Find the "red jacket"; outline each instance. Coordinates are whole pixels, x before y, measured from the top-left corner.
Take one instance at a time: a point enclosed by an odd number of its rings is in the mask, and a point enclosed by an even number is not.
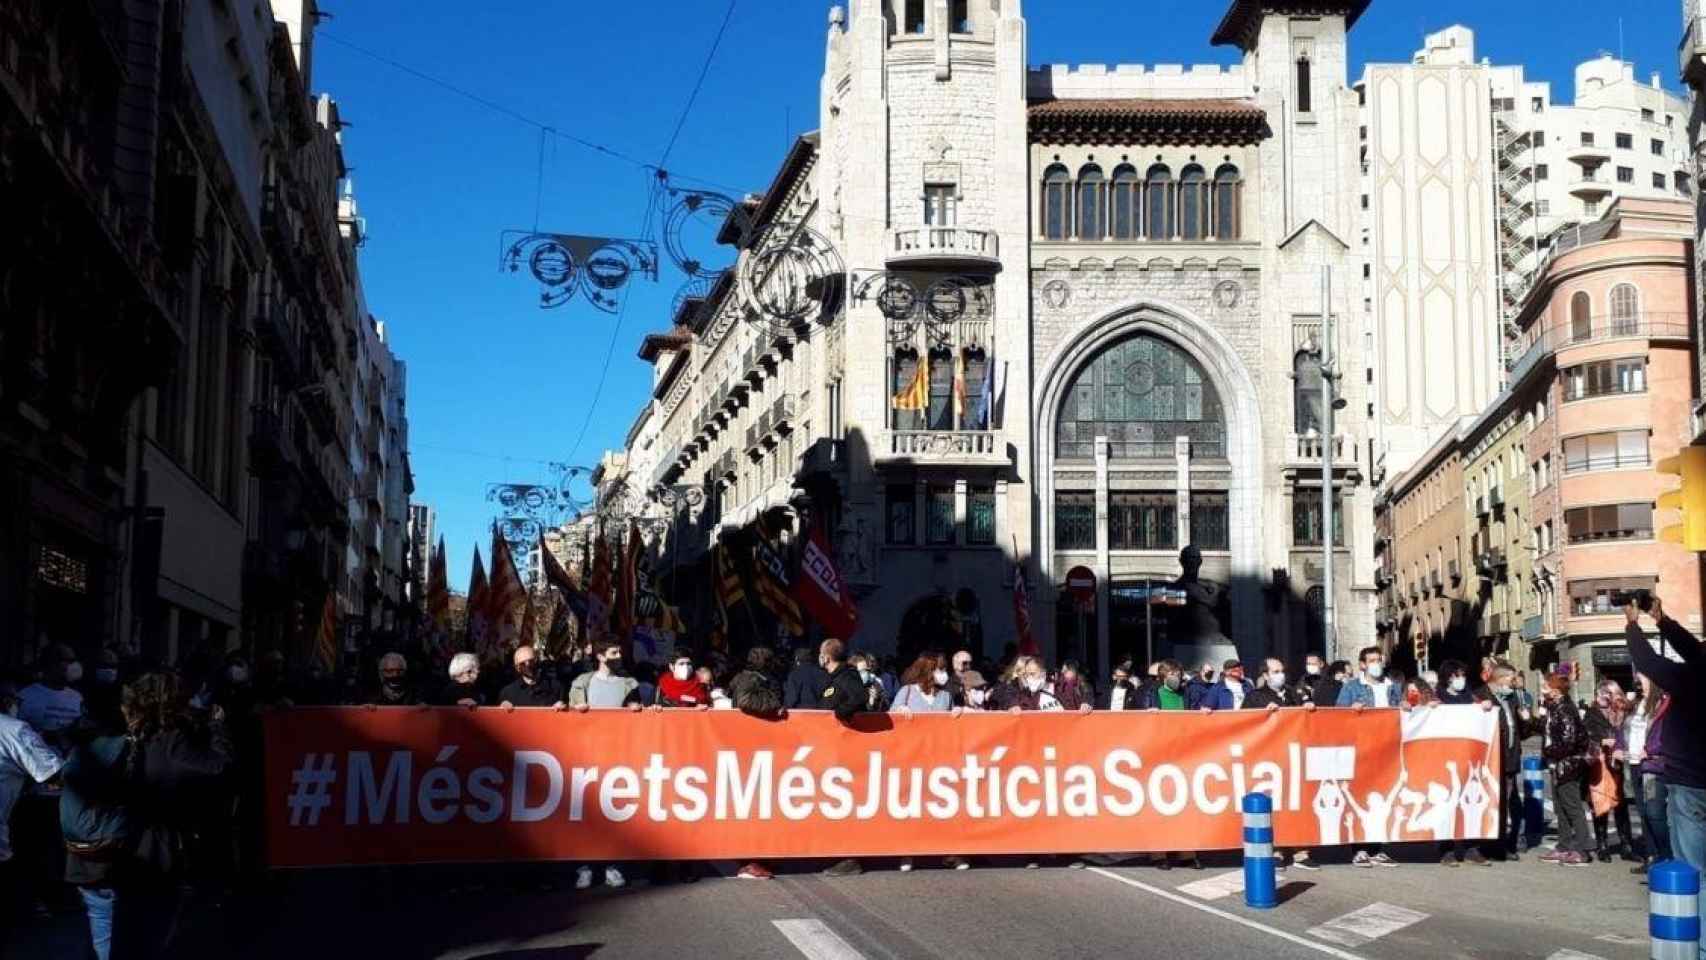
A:
[[[657,703],[661,706],[694,708],[711,705],[711,697],[704,684],[694,677],[684,681],[676,679],[672,672],[659,678]]]

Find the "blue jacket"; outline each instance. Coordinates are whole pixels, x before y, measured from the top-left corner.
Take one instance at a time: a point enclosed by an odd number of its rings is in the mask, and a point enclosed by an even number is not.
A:
[[[1375,692],[1373,686],[1365,683],[1360,674],[1348,678],[1342,686],[1335,705],[1339,707],[1352,707],[1358,704],[1368,707],[1398,707],[1402,694],[1402,685],[1396,682],[1388,682],[1388,702],[1381,704],[1375,702]]]
[[[1191,706],[1195,708],[1207,708],[1215,710],[1228,710],[1235,709],[1235,703],[1232,693],[1223,680],[1205,688],[1199,701]],[[1252,683],[1248,679],[1241,681],[1244,697],[1248,698],[1253,691]]]

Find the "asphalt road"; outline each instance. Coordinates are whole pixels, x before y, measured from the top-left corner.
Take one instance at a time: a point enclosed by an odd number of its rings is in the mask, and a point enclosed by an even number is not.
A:
[[[1366,870],[1335,862],[1318,872],[1288,871],[1277,909],[1256,912],[1243,906],[1235,857],[1214,861],[1202,872],[1137,865],[1046,866],[1035,871],[1001,861],[958,873],[921,861],[917,871],[899,874],[892,861],[873,861],[860,877],[828,879],[799,866],[766,883],[711,876],[694,884],[633,883],[627,889],[573,892],[571,870],[557,866],[303,873],[279,877],[263,896],[193,907],[174,957],[336,958],[415,957],[439,960],[548,960],[681,957],[798,960],[926,960],[932,958],[1238,957],[1439,960],[1452,957],[1635,960],[1646,956],[1646,889],[1620,862],[1579,868],[1548,866],[1533,859],[1487,867],[1441,868],[1428,847],[1410,847],[1400,867]],[[76,916],[22,930],[0,958],[83,958]]]

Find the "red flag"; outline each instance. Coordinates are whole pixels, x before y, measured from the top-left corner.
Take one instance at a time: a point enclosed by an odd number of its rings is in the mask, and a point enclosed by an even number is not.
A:
[[[586,593],[547,546],[542,534],[537,548],[540,552],[542,570],[546,583],[560,591],[569,611],[575,616],[584,619],[588,612],[588,599]]]
[[[632,663],[632,633],[637,622],[636,603],[638,592],[637,573],[642,542],[637,524],[630,522],[624,546],[624,557],[619,569],[612,623],[615,641],[621,644],[625,662]]]
[[[1028,656],[1039,656],[1041,651],[1033,636],[1025,572],[1022,562],[1015,561],[1013,592],[1014,617],[1017,635],[1018,654]]]
[[[845,640],[851,638],[858,628],[858,611],[835,564],[825,537],[818,525],[813,525],[803,545],[800,572],[793,584],[794,595],[804,609],[824,627],[828,636]]]
[[[428,574],[427,595],[428,619],[432,636],[431,645],[433,653],[448,656],[449,648],[450,599],[444,542],[442,537],[432,553]]]
[[[601,536],[595,543],[588,594],[587,639],[602,642],[609,632],[612,600],[612,580],[610,548],[607,540]]]

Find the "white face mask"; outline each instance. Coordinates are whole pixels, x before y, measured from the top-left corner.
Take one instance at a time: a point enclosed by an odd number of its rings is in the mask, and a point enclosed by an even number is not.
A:
[[[1031,692],[1040,692],[1044,685],[1044,678],[1040,677],[1026,677],[1023,682],[1026,689]]]
[[[873,676],[870,670],[866,668],[859,668],[858,672],[862,682],[869,684],[872,680]]]
[[[1281,690],[1285,687],[1286,676],[1284,672],[1273,672],[1268,675],[1268,685],[1272,690],[1277,691]]]
[[[688,680],[692,673],[692,669],[691,664],[678,664],[673,666],[672,671],[675,678],[679,681],[684,681]]]
[[[1322,673],[1322,668],[1319,664],[1307,663],[1305,667],[1306,674],[1310,676],[1318,676]]]
[[[1373,680],[1379,680],[1383,677],[1384,671],[1384,665],[1381,661],[1367,665],[1365,671],[1368,677]]]
[[[1451,679],[1449,685],[1450,690],[1455,693],[1460,693],[1464,691],[1467,685],[1466,677],[1458,676]]]
[[[933,671],[932,678],[935,685],[940,686],[947,684],[949,678],[947,671],[939,669]]]
[[[65,683],[72,684],[79,682],[83,675],[83,669],[81,664],[77,662],[72,662],[66,666],[64,671]]]

